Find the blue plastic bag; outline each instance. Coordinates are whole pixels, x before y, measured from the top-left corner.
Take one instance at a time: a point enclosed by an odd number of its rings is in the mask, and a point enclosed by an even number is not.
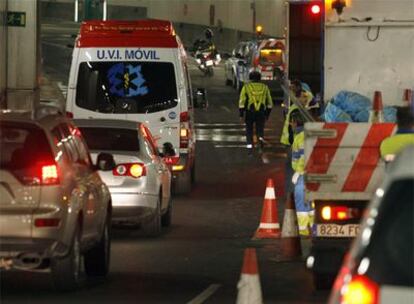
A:
[[[326,105],[326,106],[325,110],[322,116],[325,122],[352,122],[350,115],[349,115],[331,102]]]
[[[369,111],[372,107],[370,99],[360,94],[355,92],[345,91],[341,91],[335,95],[332,99],[333,104],[338,107],[345,112],[351,117],[352,121],[357,121],[361,122],[364,121],[368,121]]]

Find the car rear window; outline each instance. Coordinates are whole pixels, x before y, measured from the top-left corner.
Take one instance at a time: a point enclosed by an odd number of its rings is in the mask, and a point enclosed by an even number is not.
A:
[[[42,129],[34,125],[9,122],[4,122],[0,122],[0,145],[1,149],[0,156],[0,168],[5,169],[18,170],[33,167],[39,162],[46,162],[55,159],[45,133]]]
[[[381,205],[378,211],[378,216],[372,234],[371,240],[366,252],[365,256],[370,259],[370,265],[366,274],[380,284],[404,286],[414,286],[414,207],[414,179],[404,179],[395,181],[386,192]]]
[[[152,113],[172,108],[178,105],[176,82],[173,63],[163,62],[117,62],[84,62],[80,64],[78,73],[76,97],[76,105],[82,108],[101,113]]]
[[[88,127],[79,127],[80,130],[90,150],[96,150],[103,151],[101,150],[135,151],[139,151],[139,147],[138,134],[137,130],[126,129],[118,128],[110,128]]]

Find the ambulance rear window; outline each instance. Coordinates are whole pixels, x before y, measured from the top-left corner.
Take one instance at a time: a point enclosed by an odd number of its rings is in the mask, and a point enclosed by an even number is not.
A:
[[[103,113],[152,113],[172,108],[178,105],[175,74],[173,64],[164,62],[118,62],[84,62],[80,64],[78,73],[76,99],[76,105],[82,108],[93,111]]]
[[[282,65],[283,61],[282,60],[283,51],[281,49],[275,48],[267,48],[265,49],[261,49],[260,52],[260,63],[263,64],[270,64],[278,66]]]

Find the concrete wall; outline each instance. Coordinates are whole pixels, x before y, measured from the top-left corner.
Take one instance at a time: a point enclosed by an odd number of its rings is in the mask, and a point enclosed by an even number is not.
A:
[[[178,33],[186,45],[203,35],[203,31],[208,25],[215,31],[215,42],[220,50],[230,51],[239,40],[251,39],[253,28],[253,15],[251,7],[252,0],[107,0],[108,6],[108,18],[113,19],[129,19],[152,18],[166,19],[174,22]],[[284,0],[256,0],[256,23],[264,26],[264,35],[269,36],[282,37],[285,33],[285,27],[286,13]],[[56,16],[66,20],[73,20],[73,14],[74,0],[42,0],[42,17],[47,18]],[[84,0],[79,0],[81,11]]]
[[[7,44],[6,33],[7,35],[6,28],[6,4],[6,0],[0,0],[0,108],[4,108],[5,106],[6,83],[6,68],[7,64],[6,57]]]
[[[7,107],[11,109],[31,109],[38,103],[39,99],[40,59],[40,19],[38,14],[39,8],[39,1],[27,0],[21,0],[19,1],[9,0],[7,4],[8,11],[21,12],[25,12],[25,26],[8,26],[7,31]]]

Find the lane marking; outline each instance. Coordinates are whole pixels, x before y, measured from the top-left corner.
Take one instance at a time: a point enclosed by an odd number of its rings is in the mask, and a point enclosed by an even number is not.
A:
[[[197,296],[193,299],[190,301],[186,303],[188,304],[202,304],[221,287],[221,285],[219,284],[211,284],[210,286]]]
[[[247,149],[245,142],[244,144],[236,145],[214,145],[215,148],[245,148]]]
[[[225,111],[229,113],[231,113],[231,110],[226,106],[221,106],[221,108]]]
[[[206,127],[217,126],[217,127],[222,126],[237,127],[235,126],[243,127],[244,129],[245,125],[244,123],[195,123],[195,126],[198,127]]]

